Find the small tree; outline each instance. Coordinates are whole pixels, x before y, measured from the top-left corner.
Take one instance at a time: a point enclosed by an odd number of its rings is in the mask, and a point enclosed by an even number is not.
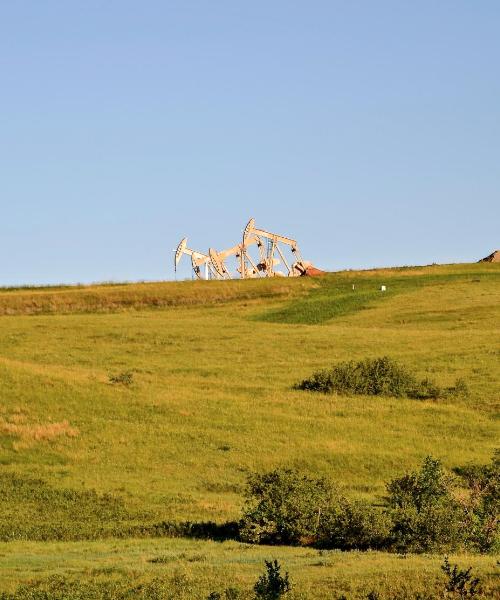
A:
[[[255,543],[284,544],[314,543],[323,513],[338,501],[339,495],[333,486],[323,478],[314,478],[292,469],[276,469],[265,474],[255,474],[249,477],[246,493],[246,498],[240,533],[243,540]]]
[[[496,449],[490,464],[484,465],[470,465],[455,469],[465,482],[469,490],[469,496],[466,504],[466,508],[470,522],[470,542],[472,547],[484,552],[498,552],[500,548],[499,516],[500,512],[500,450]]]
[[[393,480],[388,484],[390,515],[393,521],[392,540],[395,547],[400,550],[419,552],[458,548],[463,542],[466,535],[464,524],[466,517],[463,508],[452,495],[453,479],[445,473],[439,461],[429,456],[424,461],[420,470]]]
[[[449,563],[448,557],[445,557],[444,562],[441,568],[447,577],[445,588],[446,591],[461,599],[471,598],[479,595],[479,578],[473,578],[471,574],[472,566],[465,570],[460,570],[457,565],[451,566]]]
[[[291,585],[288,572],[285,572],[284,576],[281,575],[281,567],[277,560],[272,561],[265,561],[266,573],[262,574],[254,585],[254,589],[257,599],[262,600],[278,600],[290,591],[292,586]]]

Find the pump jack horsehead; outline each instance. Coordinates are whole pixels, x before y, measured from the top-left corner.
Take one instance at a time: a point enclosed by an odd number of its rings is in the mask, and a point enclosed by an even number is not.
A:
[[[310,262],[303,260],[296,241],[288,237],[257,228],[253,217],[247,224],[243,232],[242,242],[226,250],[219,252],[212,248],[205,254],[187,248],[187,238],[183,239],[178,245],[175,255],[175,269],[184,253],[191,257],[193,271],[199,279],[205,278],[228,279],[232,278],[225,261],[231,257],[235,257],[238,262],[237,270],[241,279],[249,278],[283,276],[296,277],[308,274],[321,274],[322,272],[312,267]],[[293,261],[288,262],[284,252],[282,246],[288,247],[293,256]],[[248,250],[253,246],[257,247],[259,257],[256,262]],[[286,273],[278,271],[274,268],[282,262],[286,269]],[[202,265],[206,270],[203,278],[201,270]]]
[[[213,268],[209,256],[200,252],[191,249],[187,247],[187,238],[183,238],[179,244],[175,252],[174,267],[175,271],[177,271],[177,267],[181,259],[183,254],[185,254],[191,257],[192,268],[194,273],[198,279],[209,279],[209,275],[214,278],[220,278]],[[202,274],[201,266],[204,266],[205,273]]]

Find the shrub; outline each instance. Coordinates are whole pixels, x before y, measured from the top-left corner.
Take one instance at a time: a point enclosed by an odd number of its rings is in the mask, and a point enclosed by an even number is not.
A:
[[[425,379],[419,382],[417,380],[414,385],[407,392],[408,397],[418,399],[437,399],[441,397],[467,397],[469,394],[469,390],[467,385],[463,379],[457,379],[454,386],[442,388],[432,381],[433,380]]]
[[[257,599],[268,600],[278,600],[290,591],[292,586],[291,585],[288,572],[285,572],[284,576],[281,575],[281,567],[277,560],[272,561],[265,561],[266,568],[266,572],[260,576],[254,587]]]
[[[392,523],[386,512],[380,511],[361,501],[352,501],[342,498],[337,506],[326,511],[322,516],[318,538],[317,545],[323,548],[334,548],[344,550],[363,550],[387,548],[390,536]]]
[[[470,521],[469,531],[470,535],[469,541],[472,548],[484,552],[498,552],[500,548],[499,513],[500,515],[500,450],[496,449],[490,465],[470,465],[455,469],[469,489],[469,496],[466,503],[466,508]]]
[[[322,512],[331,506],[339,495],[332,485],[322,478],[313,478],[291,469],[277,469],[267,473],[250,475],[245,495],[246,499],[243,516],[240,526],[240,535],[243,541],[256,543],[287,544],[312,543],[317,533]]]
[[[452,491],[454,484],[452,478],[445,473],[439,461],[427,456],[420,470],[407,474],[388,483],[390,515],[393,522],[391,536],[393,545],[397,550],[417,552],[454,549],[462,545],[465,539],[465,531],[464,527],[465,515],[463,509],[453,496]]]
[[[115,375],[109,375],[109,382],[112,384],[119,384],[127,386],[131,385],[133,382],[133,372],[129,371],[124,371],[120,373]]]
[[[309,379],[305,379],[296,386],[299,389],[317,391],[327,393],[376,395],[403,396],[415,383],[414,378],[407,370],[389,357],[375,358],[356,362],[352,361],[340,363],[330,369],[316,372]]]
[[[391,535],[392,547],[399,552],[412,552],[416,553],[448,551],[457,550],[465,545],[465,532],[464,528],[465,520],[464,514],[459,505],[451,501],[443,504],[426,506],[419,511],[412,507],[396,510],[391,513],[393,524]]]
[[[442,497],[446,496],[451,485],[451,478],[446,475],[439,461],[429,456],[424,459],[420,471],[412,472],[401,477],[393,480],[387,484],[387,489],[390,495],[389,500],[391,506],[401,508],[408,506],[414,506],[419,510],[424,506],[432,502],[439,501]]]
[[[392,359],[386,356],[381,358],[367,359],[357,362],[352,361],[339,363],[331,368],[318,371],[294,386],[296,389],[328,393],[364,395],[380,395],[396,397],[408,397],[422,400],[427,399],[435,399],[444,396],[468,395],[468,389],[464,381],[459,378],[454,387],[442,389],[432,380],[426,379],[418,381],[408,369]]]
[[[452,566],[449,564],[448,557],[445,557],[444,562],[440,569],[447,575],[447,580],[445,583],[445,591],[461,599],[476,597],[479,593],[479,586],[480,580],[477,578],[473,578],[471,574],[472,566],[465,570],[460,570],[457,565]]]
[[[452,396],[461,396],[465,397],[469,396],[469,389],[467,383],[463,379],[459,378],[456,381],[454,386],[445,389],[445,395]]]
[[[429,399],[438,399],[443,393],[440,387],[432,381],[428,379],[425,379],[419,382],[415,381],[415,382],[407,391],[406,395],[411,398],[416,399],[422,400]]]

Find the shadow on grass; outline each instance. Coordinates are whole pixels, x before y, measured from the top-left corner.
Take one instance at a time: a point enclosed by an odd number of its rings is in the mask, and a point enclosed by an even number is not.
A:
[[[235,521],[231,521],[223,523],[216,523],[211,521],[201,522],[192,522],[188,521],[178,523],[166,521],[150,525],[140,525],[131,527],[127,532],[127,536],[138,537],[172,537],[210,540],[221,542],[231,540],[240,541],[239,524]]]

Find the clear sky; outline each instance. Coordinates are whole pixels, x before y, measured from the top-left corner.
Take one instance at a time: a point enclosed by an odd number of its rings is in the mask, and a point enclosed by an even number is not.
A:
[[[224,248],[238,242],[245,223],[253,216],[258,226],[297,238],[304,256],[323,269],[475,261],[500,246],[500,2],[484,0],[360,1],[228,0],[198,1],[58,0],[4,1],[0,3],[0,284],[76,282],[173,278],[172,250],[184,235],[195,249]],[[190,275],[187,260],[179,276]]]

